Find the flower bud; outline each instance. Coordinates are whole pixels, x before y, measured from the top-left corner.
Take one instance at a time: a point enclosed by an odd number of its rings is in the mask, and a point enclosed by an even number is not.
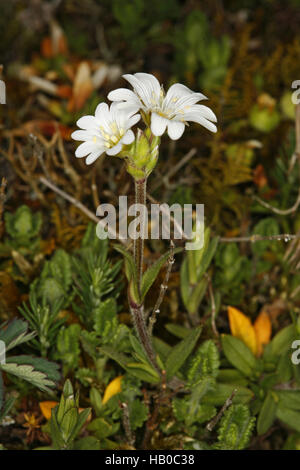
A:
[[[129,153],[127,157],[127,171],[133,176],[135,180],[140,180],[148,177],[154,168],[157,162],[158,156],[160,138],[153,136],[150,129],[148,129],[144,132],[138,129],[136,140],[134,144],[131,148]]]

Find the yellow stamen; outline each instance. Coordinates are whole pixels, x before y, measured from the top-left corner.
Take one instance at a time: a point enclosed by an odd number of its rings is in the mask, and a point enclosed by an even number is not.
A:
[[[117,132],[117,126],[115,122],[114,122],[110,124],[110,127],[113,133],[116,134]]]

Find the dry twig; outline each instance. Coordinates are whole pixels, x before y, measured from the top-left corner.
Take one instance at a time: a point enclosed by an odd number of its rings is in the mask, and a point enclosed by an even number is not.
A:
[[[171,249],[170,255],[168,259],[167,269],[165,275],[164,280],[160,287],[160,290],[159,295],[156,302],[149,320],[148,330],[151,337],[153,329],[155,323],[156,323],[158,313],[160,312],[160,307],[164,297],[166,291],[168,287],[168,283],[170,274],[172,269],[172,267],[175,261],[174,256],[174,244],[171,239],[170,245]]]
[[[129,446],[134,447],[135,443],[135,437],[132,431],[130,423],[130,418],[129,414],[128,405],[126,402],[122,402],[121,404],[121,408],[123,412],[122,421],[123,419],[123,424],[125,432],[126,437],[128,441]]]
[[[232,403],[234,397],[237,392],[237,389],[234,389],[230,396],[226,401],[217,415],[207,424],[206,429],[211,432],[219,421],[226,410]]]

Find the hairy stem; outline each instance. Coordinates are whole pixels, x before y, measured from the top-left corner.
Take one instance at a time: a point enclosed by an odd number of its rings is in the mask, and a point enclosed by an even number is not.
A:
[[[146,185],[147,181],[146,178],[135,182],[135,203],[142,205],[140,216],[140,237],[134,240],[134,259],[137,273],[138,291],[141,295],[141,286],[143,271],[144,240],[144,236],[146,219],[146,196]],[[148,332],[144,312],[143,302],[140,306],[131,301],[130,296],[129,297],[130,309],[133,317],[134,325],[141,343],[147,355],[149,360],[156,370],[160,371],[155,358],[155,354],[152,345],[150,336]]]
[[[146,178],[139,181],[135,181],[135,203],[143,206],[140,216],[140,237],[134,240],[134,258],[138,276],[138,289],[140,294],[141,283],[143,271],[144,242],[144,236],[146,217],[146,188],[147,182]]]
[[[160,371],[156,361],[155,354],[149,334],[147,328],[144,315],[144,309],[143,305],[138,306],[131,305],[130,307],[132,315],[135,328],[137,332],[138,337],[145,351],[150,362],[156,370],[160,373]]]

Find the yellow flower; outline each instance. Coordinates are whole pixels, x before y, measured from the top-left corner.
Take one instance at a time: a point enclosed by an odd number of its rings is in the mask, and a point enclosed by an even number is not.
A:
[[[262,311],[252,326],[252,324],[249,318],[236,308],[229,306],[228,309],[228,314],[231,333],[233,336],[238,338],[243,341],[256,356],[260,356],[263,351],[263,346],[269,343],[271,336],[271,322],[269,316],[266,312]]]
[[[109,383],[105,390],[104,395],[102,402],[103,406],[112,396],[121,392],[121,383],[123,376],[118,376]]]

